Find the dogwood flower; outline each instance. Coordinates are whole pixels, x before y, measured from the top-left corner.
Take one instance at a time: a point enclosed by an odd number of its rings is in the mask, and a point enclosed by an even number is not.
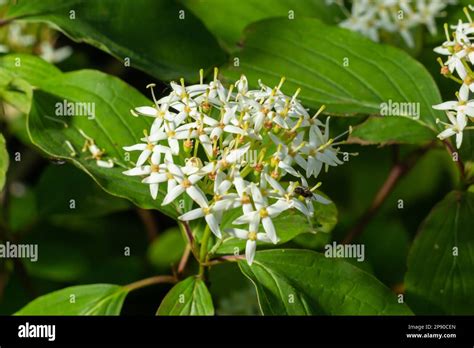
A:
[[[96,161],[97,166],[104,168],[108,168],[109,169],[114,167],[114,162],[110,159],[104,160],[103,158],[105,155],[105,150],[101,150],[95,143],[94,139],[90,137],[81,129],[79,129],[79,133],[85,138],[85,142],[81,152],[89,151],[90,155],[88,158],[92,159]]]
[[[467,7],[464,11],[468,20],[467,24],[461,20],[453,27],[454,31],[451,35],[448,29],[448,25],[445,25],[446,39],[442,46],[436,48],[435,52],[448,57],[445,62],[439,57],[439,61],[442,67],[442,74],[447,77],[452,79],[459,83],[460,87],[458,92],[456,92],[457,101],[449,101],[433,106],[434,109],[445,111],[450,123],[444,122],[438,119],[436,123],[440,123],[445,126],[445,130],[438,134],[439,139],[444,140],[456,134],[456,145],[459,149],[462,144],[464,130],[473,128],[468,126],[468,120],[474,119],[474,102],[471,95],[474,91],[474,73],[472,67],[474,64],[474,47],[471,43],[474,25]],[[455,72],[459,77],[454,76]]]
[[[451,124],[450,124],[437,120],[437,123],[441,123],[445,125],[446,129],[438,135],[439,140],[443,140],[456,134],[456,144],[457,148],[460,148],[462,143],[463,137],[463,131],[467,124],[467,119],[464,113],[458,113],[456,117],[454,112],[447,112],[448,119],[450,120]]]
[[[278,243],[278,239],[272,219],[291,207],[286,202],[278,200],[276,203],[270,205],[267,199],[262,194],[259,188],[255,184],[251,184],[250,188],[256,210],[241,216],[233,221],[233,223],[238,225],[240,224],[249,223],[254,220],[261,221],[264,229],[267,234],[269,239],[275,244]]]
[[[250,89],[247,78],[243,76],[227,89],[219,80],[215,71],[213,80],[205,84],[202,70],[199,83],[191,86],[186,86],[183,81],[171,84],[172,92],[158,100],[151,89],[155,106],[138,106],[131,111],[132,115],[155,117],[150,133],[137,144],[124,147],[125,151],[140,151],[134,167],[124,171],[123,174],[132,177],[141,177],[143,183],[149,185],[150,194],[163,205],[174,204],[181,207],[178,219],[185,222],[200,219],[207,223],[209,236],[224,240],[224,234],[247,240],[246,257],[249,264],[253,262],[258,241],[276,244],[279,238],[273,219],[288,210],[294,209],[310,218],[314,209],[312,201],[320,199],[315,195],[303,199],[294,191],[298,184],[307,185],[302,173],[316,177],[320,171],[316,167],[337,165],[343,163],[337,159],[339,149],[334,147],[337,143],[329,137],[329,123],[325,124],[315,117],[321,113],[322,107],[314,117],[310,117],[308,110],[298,101],[299,89],[291,96],[285,95],[281,90],[284,78],[273,88],[258,81],[259,89]],[[221,228],[225,215],[231,211],[238,217],[227,222],[232,225]],[[191,207],[182,212],[181,195],[189,197]],[[166,192],[160,197],[159,186],[167,182]],[[282,181],[294,177],[294,182],[287,185]],[[238,228],[239,225],[248,225],[248,229]]]
[[[201,175],[195,174],[188,176],[183,173],[180,167],[172,163],[166,162],[169,173],[169,175],[179,184],[166,194],[163,200],[162,205],[166,205],[170,203],[183,193],[186,192],[195,202],[199,204],[203,204],[206,200],[205,196],[201,189],[197,187],[196,183],[203,178]]]
[[[153,157],[159,157],[163,153],[168,154],[168,161],[173,159],[169,154],[171,153],[171,149],[166,146],[155,144],[150,141],[148,137],[144,137],[147,143],[142,143],[130,146],[122,147],[126,151],[142,151],[137,160],[136,165],[138,167],[143,165],[148,159],[151,155],[153,161]],[[160,164],[156,159],[153,163]]]
[[[257,245],[257,241],[268,243],[272,242],[266,233],[259,233],[258,231],[259,223],[258,219],[253,219],[255,220],[250,221],[248,230],[233,228],[226,229],[226,232],[239,239],[247,240],[246,245],[245,252],[247,263],[251,266],[254,260]]]
[[[348,18],[341,22],[339,26],[358,32],[374,41],[379,41],[380,37],[380,32],[398,32],[409,47],[414,47],[415,43],[412,33],[412,29],[424,24],[432,35],[436,34],[436,18],[442,16],[444,10],[448,5],[457,3],[457,0],[369,0],[353,0],[350,12],[344,7],[343,2],[334,2],[343,7],[343,12],[348,13]],[[331,3],[335,1],[329,0],[325,1]]]

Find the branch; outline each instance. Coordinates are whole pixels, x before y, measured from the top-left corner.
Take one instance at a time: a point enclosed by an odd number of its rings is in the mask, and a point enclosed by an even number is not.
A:
[[[188,241],[188,243],[195,258],[198,262],[200,259],[199,255],[199,251],[196,247],[196,243],[189,225],[187,221],[184,221],[180,220],[179,222],[179,226],[181,226],[184,230],[185,235]]]
[[[183,273],[189,259],[189,256],[191,252],[191,248],[189,244],[187,244],[184,252],[180,261],[177,272],[178,272],[178,275]]]
[[[125,286],[129,291],[131,291],[148,286],[162,283],[174,284],[178,282],[178,280],[176,277],[169,275],[158,275],[160,276],[156,276],[148,278],[143,279]]]
[[[215,258],[205,263],[203,263],[203,266],[211,266],[219,264],[226,262],[236,262],[244,259],[245,257],[242,255],[235,255],[237,256],[231,255],[226,255],[228,256],[223,256]]]
[[[429,145],[419,149],[410,154],[403,162],[396,163],[392,168],[387,178],[375,196],[370,206],[362,216],[357,223],[349,232],[342,241],[343,244],[347,244],[351,242],[361,235],[367,225],[377,213],[384,202],[400,180],[404,176],[412,169],[420,157],[421,157],[432,147],[434,143],[430,143]]]

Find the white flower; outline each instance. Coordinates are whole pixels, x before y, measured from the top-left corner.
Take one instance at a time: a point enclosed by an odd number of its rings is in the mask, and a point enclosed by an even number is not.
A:
[[[179,219],[185,221],[194,220],[199,218],[204,217],[211,230],[217,238],[222,238],[222,236],[219,225],[220,221],[220,217],[218,216],[224,207],[221,205],[209,205],[208,200],[204,197],[198,196],[200,201],[199,204],[200,208],[195,209],[188,212],[180,216],[179,215]]]
[[[178,184],[172,189],[166,195],[163,200],[162,205],[167,205],[173,201],[183,193],[186,192],[195,202],[199,204],[206,201],[206,198],[204,194],[201,189],[197,187],[196,183],[203,178],[202,176],[197,174],[193,174],[188,177],[182,171],[178,166],[172,163],[167,162],[167,167],[169,174]]]
[[[86,139],[83,147],[81,152],[89,151],[90,155],[89,159],[92,159],[96,161],[97,166],[109,169],[114,167],[114,163],[111,159],[103,160],[105,154],[105,150],[101,150],[95,143],[94,139],[90,137],[81,129],[79,129],[79,133]]]
[[[302,202],[295,196],[294,191],[297,185],[297,183],[290,182],[286,190],[274,179],[267,175],[266,176],[266,180],[272,187],[274,191],[270,192],[269,195],[273,198],[280,199],[288,205],[288,208],[294,207],[305,215],[311,215],[310,211],[303,202]]]
[[[337,159],[338,149],[332,148],[336,143],[329,139],[329,123],[324,124],[316,117],[323,111],[322,107],[312,119],[308,112],[297,99],[299,89],[290,97],[281,92],[284,77],[274,89],[259,82],[259,89],[250,90],[246,77],[242,75],[233,88],[226,89],[217,78],[217,70],[210,84],[204,83],[202,70],[200,83],[192,86],[185,86],[184,82],[171,84],[172,93],[157,100],[152,89],[155,107],[143,106],[134,109],[131,114],[155,117],[150,134],[141,139],[143,143],[125,147],[125,151],[141,151],[134,168],[124,171],[124,175],[145,177],[141,181],[149,186],[151,196],[156,200],[160,184],[167,182],[167,189],[161,205],[168,205],[184,193],[192,199],[191,206],[178,217],[183,222],[202,218],[210,228],[204,233],[212,233],[218,238],[223,238],[221,224],[224,214],[235,209],[240,216],[232,222],[236,225],[249,224],[249,230],[230,228],[228,232],[247,241],[246,256],[250,265],[253,261],[257,240],[275,243],[280,239],[272,219],[288,209],[297,209],[309,218],[313,213],[313,200],[322,201],[323,197],[315,195],[303,201],[295,191],[297,183],[290,183],[285,190],[279,182],[287,173],[305,183],[300,168],[312,175],[317,175],[322,165],[331,166],[343,163]],[[267,151],[275,144],[276,150]],[[261,224],[264,233],[258,233]]]
[[[247,240],[246,245],[245,253],[247,262],[250,266],[253,263],[255,255],[257,245],[257,241],[269,243],[273,242],[269,238],[266,233],[259,233],[258,230],[259,222],[257,218],[252,221],[250,221],[248,230],[233,228],[226,229],[226,232],[237,238]]]
[[[169,104],[164,103],[160,105],[157,104],[157,107],[145,106],[138,107],[133,110],[131,114],[135,114],[155,118],[151,127],[150,132],[153,134],[160,130],[160,129],[165,119],[170,122],[174,122],[175,115],[169,111]]]
[[[462,144],[463,136],[463,132],[467,127],[468,120],[474,118],[474,101],[470,97],[470,93],[474,91],[474,76],[471,65],[474,65],[474,47],[471,42],[474,31],[474,24],[467,8],[465,8],[465,13],[468,19],[468,23],[464,23],[461,19],[455,26],[451,27],[456,31],[450,35],[447,24],[445,27],[447,41],[441,47],[434,50],[438,53],[449,57],[445,63],[441,62],[443,66],[442,70],[442,74],[456,81],[461,85],[459,90],[456,94],[458,100],[446,102],[433,106],[434,109],[446,111],[450,123],[446,123],[439,120],[436,121],[445,125],[446,129],[439,134],[437,138],[443,140],[456,134],[456,145],[458,149]],[[446,72],[446,65],[452,74],[455,70],[460,79]]]
[[[216,121],[212,123],[208,123],[210,126],[205,128],[206,133],[209,134],[211,140],[219,139],[224,132],[243,135],[245,134],[244,130],[234,124],[238,124],[236,117],[237,105],[230,107],[225,107],[220,122]]]
[[[255,184],[251,184],[250,189],[251,189],[252,197],[256,210],[242,216],[234,220],[233,223],[237,225],[248,223],[255,220],[261,221],[264,229],[268,237],[274,244],[278,243],[278,239],[272,219],[289,208],[288,204],[282,201],[278,201],[275,203],[270,205],[267,199],[264,198],[260,190]]]
[[[282,170],[284,174],[289,173],[295,176],[299,176],[298,173],[292,166],[295,162],[301,167],[306,170],[307,168],[307,163],[301,154],[300,150],[305,144],[303,140],[304,134],[300,132],[290,144],[286,145],[277,137],[273,134],[270,133],[269,135],[272,140],[277,146],[277,151],[273,156],[276,160],[278,168]]]
[[[157,160],[153,161],[153,157],[158,158],[163,153],[167,154],[168,161],[172,161],[172,157],[170,156],[171,152],[171,148],[161,145],[155,144],[150,141],[148,137],[146,137],[147,143],[142,143],[130,146],[122,147],[126,151],[142,151],[136,163],[137,167],[141,166],[148,160],[151,155],[152,159],[152,162],[156,164],[161,164]]]
[[[160,164],[160,157],[152,157],[150,165],[141,166],[133,168],[129,170],[123,172],[124,175],[133,176],[148,176],[141,181],[148,184],[149,184],[150,193],[153,199],[156,199],[158,194],[159,188],[159,183],[165,182],[169,180],[169,177],[166,171],[166,164]]]
[[[332,147],[332,141],[329,140],[329,116],[326,121],[326,125],[324,135],[318,127],[311,127],[309,136],[310,136],[309,142],[303,147],[302,151],[308,155],[306,167],[306,176],[308,177],[312,176],[317,177],[319,174],[323,164],[330,166],[336,166],[342,164],[343,162],[337,158],[337,150]]]
[[[448,112],[446,113],[451,123],[450,124],[437,120],[438,123],[443,123],[446,127],[446,129],[438,135],[439,139],[443,140],[456,134],[456,144],[457,148],[460,148],[462,143],[463,137],[463,131],[467,124],[467,119],[464,113],[458,113],[456,117],[453,112]]]
[[[457,0],[379,0],[374,1],[364,0],[352,0],[352,9],[349,17],[340,23],[340,26],[353,31],[357,31],[375,41],[379,41],[380,31],[393,32],[398,32],[409,47],[414,47],[415,43],[411,32],[414,27],[421,25],[425,25],[432,34],[436,34],[436,18],[441,16],[445,7],[452,3],[456,3]],[[345,8],[343,12],[348,12]]]
[[[179,140],[194,138],[196,136],[196,132],[184,126],[176,128],[173,122],[168,122],[164,121],[164,129],[156,131],[156,132],[151,134],[148,138],[143,138],[142,141],[157,142],[167,139],[169,147],[171,148],[171,152],[174,156],[179,154]]]
[[[40,45],[40,50],[41,52],[40,57],[46,61],[52,63],[58,63],[66,59],[71,56],[72,52],[72,48],[68,46],[65,46],[55,49],[53,45],[48,41],[43,41]]]
[[[458,116],[461,115],[465,117],[466,115],[473,117],[474,115],[474,100],[468,101],[469,93],[469,89],[463,89],[463,87],[458,95],[459,101],[450,101],[439,104],[433,106],[434,109],[448,111],[448,110],[455,111]]]

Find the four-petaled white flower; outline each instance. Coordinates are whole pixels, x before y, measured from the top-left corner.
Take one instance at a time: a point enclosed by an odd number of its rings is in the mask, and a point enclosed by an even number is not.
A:
[[[436,18],[441,17],[445,8],[450,4],[454,4],[458,0],[372,0],[353,0],[351,9],[348,18],[341,22],[340,26],[360,33],[368,37],[374,41],[379,41],[381,32],[398,32],[409,47],[415,47],[415,41],[412,34],[413,28],[421,25],[425,25],[432,35],[436,34]],[[344,6],[343,1],[326,0],[327,3],[336,3],[340,6]],[[347,8],[343,8],[344,13],[348,12]]]
[[[255,255],[257,245],[257,241],[268,243],[272,242],[266,233],[258,233],[259,223],[258,218],[254,218],[254,219],[250,221],[248,230],[233,228],[226,229],[226,232],[239,239],[247,240],[246,244],[245,253],[247,262],[250,266],[253,263]]]
[[[467,120],[465,115],[461,113],[456,114],[448,111],[447,114],[449,120],[450,120],[451,124],[450,124],[437,120],[439,124],[440,123],[444,124],[447,128],[438,135],[439,139],[443,140],[456,134],[456,144],[457,148],[460,148],[462,143],[463,137],[463,131],[467,124]]]
[[[444,63],[440,57],[439,60],[442,67],[441,73],[446,76],[460,83],[459,91],[456,94],[458,100],[445,102],[432,107],[435,109],[445,111],[450,124],[437,119],[437,123],[441,123],[445,126],[444,130],[437,135],[439,139],[444,140],[452,136],[456,135],[456,145],[459,149],[462,144],[464,131],[472,128],[467,126],[468,120],[474,120],[474,100],[471,99],[471,93],[474,93],[474,74],[472,66],[474,63],[474,47],[473,43],[474,23],[466,7],[465,12],[468,19],[468,23],[464,23],[461,19],[456,25],[451,27],[455,31],[450,35],[448,25],[445,25],[446,40],[442,46],[435,48],[435,52],[448,57]],[[454,76],[455,72],[459,77]]]

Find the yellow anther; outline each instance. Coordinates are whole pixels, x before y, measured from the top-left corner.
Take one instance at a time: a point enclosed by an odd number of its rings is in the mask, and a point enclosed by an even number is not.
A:
[[[181,184],[182,187],[184,188],[188,188],[192,186],[192,183],[187,179],[185,179]]]

